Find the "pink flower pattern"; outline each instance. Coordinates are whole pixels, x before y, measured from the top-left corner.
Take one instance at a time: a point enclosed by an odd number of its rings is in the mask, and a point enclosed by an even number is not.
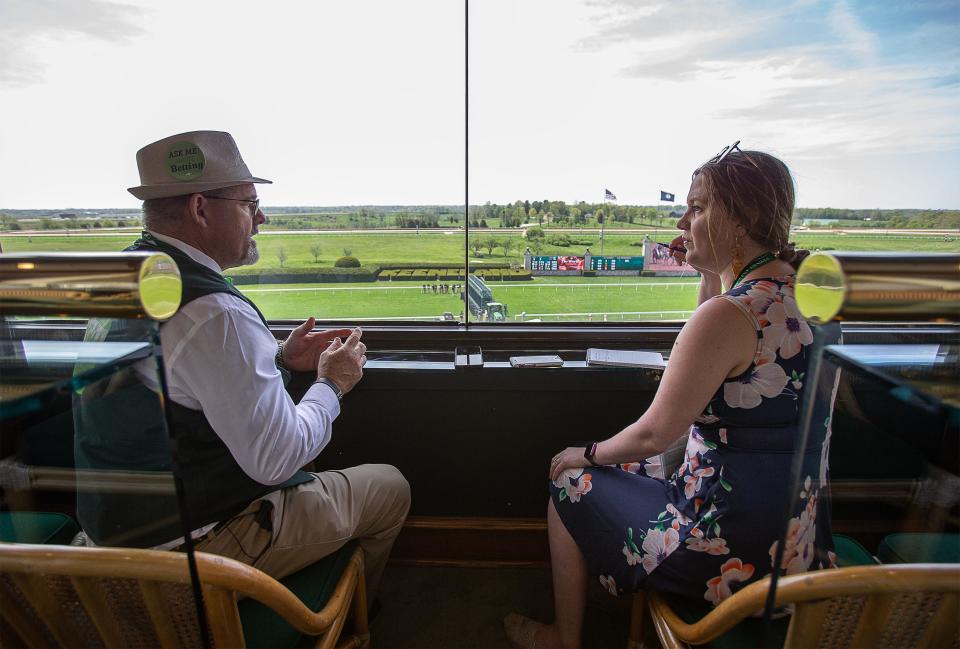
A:
[[[789,379],[783,368],[777,363],[766,363],[756,366],[741,379],[724,383],[724,400],[730,407],[749,409],[755,408],[761,404],[763,397],[772,398],[781,394]]]
[[[684,493],[688,499],[692,498],[700,490],[704,478],[714,475],[715,469],[711,467],[696,469],[693,473],[684,476]]]
[[[592,488],[592,476],[581,468],[564,470],[552,484],[565,493],[564,497],[575,503],[579,502],[582,496],[590,492]]]
[[[766,314],[770,324],[763,329],[763,343],[765,348],[777,351],[782,359],[791,359],[800,352],[803,346],[811,344],[813,340],[813,333],[806,321],[800,313],[795,301],[792,297],[785,297],[782,302],[774,303],[767,309]]]
[[[613,575],[606,576],[604,575],[600,575],[599,580],[602,586],[607,590],[610,595],[614,596],[618,596],[618,589]]]
[[[807,476],[805,483],[805,491],[801,492],[801,498],[806,500],[806,506],[799,516],[792,518],[789,522],[784,552],[780,566],[789,575],[807,571],[813,562],[815,549],[816,535],[817,494],[809,491],[812,480]],[[774,564],[779,541],[774,541],[769,550],[771,566]]]
[[[728,293],[758,326],[757,347],[753,365],[743,376],[725,381],[690,428],[682,461],[674,474],[665,479],[662,455],[616,466],[630,476],[618,475],[616,485],[642,484],[651,494],[665,489],[666,499],[653,508],[643,501],[639,516],[623,518],[619,511],[633,506],[623,490],[606,490],[609,469],[566,471],[554,485],[562,492],[561,503],[576,503],[577,511],[592,510],[597,502],[617,502],[611,509],[596,510],[604,525],[621,520],[626,535],[621,547],[622,557],[591,567],[603,587],[613,596],[649,580],[656,589],[687,565],[698,572],[684,577],[694,588],[688,594],[718,605],[741,587],[768,574],[773,569],[778,543],[771,521],[781,510],[761,509],[756,498],[738,496],[744,490],[756,489],[758,475],[763,489],[776,489],[786,477],[772,474],[762,445],[750,450],[749,465],[743,457],[744,440],[750,438],[740,430],[757,427],[750,434],[795,435],[795,425],[783,424],[784,414],[798,408],[807,380],[808,347],[812,342],[812,330],[799,316],[793,294],[793,279],[778,278],[750,282]],[[828,526],[817,520],[829,516],[818,508],[821,491],[828,483],[830,420],[827,416],[816,442],[821,445],[805,466],[805,479],[797,492],[798,505],[791,513],[780,570],[787,574],[836,566],[836,554],[830,551]]]
[[[730,550],[726,545],[726,540],[722,538],[705,539],[691,536],[685,542],[688,549],[697,552],[705,552],[712,555],[724,555],[729,554]]]
[[[647,573],[651,573],[671,554],[680,546],[679,535],[677,531],[671,527],[663,531],[655,529],[648,530],[642,545],[643,555],[642,564]]]
[[[731,558],[722,565],[720,575],[706,581],[707,589],[703,597],[715,605],[732,595],[732,590],[730,586],[748,580],[754,574],[754,566],[748,563],[744,564],[740,558]]]

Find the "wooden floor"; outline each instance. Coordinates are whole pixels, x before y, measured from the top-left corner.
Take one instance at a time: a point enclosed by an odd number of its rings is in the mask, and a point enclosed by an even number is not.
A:
[[[391,564],[384,575],[380,593],[381,609],[371,625],[371,645],[374,649],[413,648],[427,649],[456,648],[506,648],[510,645],[502,629],[502,619],[508,612],[515,611],[542,621],[552,620],[552,589],[550,571],[542,568],[470,568],[419,566]],[[584,643],[586,647],[625,647],[629,620],[629,598],[610,598],[598,583],[590,586]]]

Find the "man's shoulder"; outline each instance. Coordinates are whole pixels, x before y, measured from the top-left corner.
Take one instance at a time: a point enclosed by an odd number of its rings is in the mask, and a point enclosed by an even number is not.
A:
[[[247,320],[252,319],[259,323],[261,322],[255,310],[245,301],[234,293],[225,291],[207,293],[190,301],[182,306],[166,326],[181,321],[188,321],[194,324],[218,317],[225,320]]]
[[[251,341],[260,338],[273,340],[273,336],[263,324],[255,310],[239,297],[229,293],[212,293],[192,301],[184,306],[160,328],[166,356],[168,350],[171,355],[170,364],[188,350],[208,352],[215,349],[220,350],[225,340],[237,338]]]

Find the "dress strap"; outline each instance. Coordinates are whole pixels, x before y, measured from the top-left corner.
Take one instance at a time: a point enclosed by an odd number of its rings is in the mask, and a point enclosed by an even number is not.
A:
[[[716,296],[716,298],[721,298],[735,305],[741,314],[755,330],[757,334],[757,343],[753,359],[748,370],[752,370],[759,360],[763,349],[763,340],[762,327],[754,312],[737,297],[724,294]]]

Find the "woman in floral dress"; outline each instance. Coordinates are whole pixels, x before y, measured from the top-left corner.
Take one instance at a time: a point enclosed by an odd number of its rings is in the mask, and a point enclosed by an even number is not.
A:
[[[685,249],[685,260],[701,271],[700,305],[678,335],[654,402],[641,418],[612,437],[584,447],[566,448],[554,457],[550,467],[551,493],[548,515],[556,620],[547,626],[512,613],[505,620],[506,633],[517,647],[580,646],[587,579],[598,579],[613,596],[647,587],[717,604],[736,591],[770,573],[777,550],[813,332],[798,312],[794,297],[794,269],[807,252],[794,250],[788,239],[794,203],[794,185],[786,164],[766,153],[740,150],[735,143],[695,171],[675,248]],[[835,565],[830,533],[827,488],[828,416],[811,436],[804,462],[804,485],[795,498],[781,568],[787,574]],[[667,477],[654,457],[683,435],[688,436],[684,459],[677,471]]]

